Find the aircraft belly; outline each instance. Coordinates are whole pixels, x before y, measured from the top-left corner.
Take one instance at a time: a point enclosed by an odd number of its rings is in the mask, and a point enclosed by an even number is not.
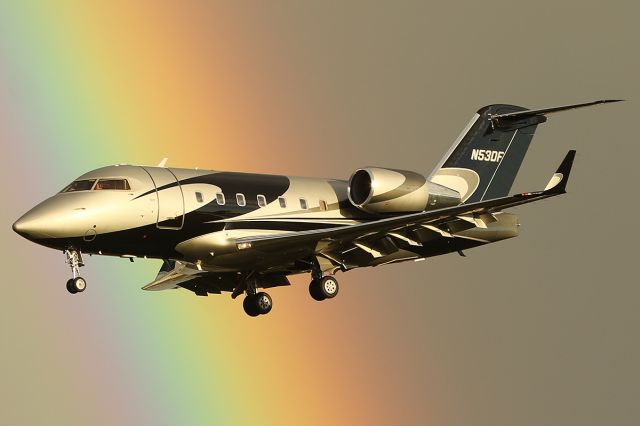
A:
[[[272,266],[288,264],[301,257],[306,257],[312,254],[312,250],[298,247],[270,253],[249,249],[239,250],[236,244],[236,239],[242,237],[277,233],[273,230],[224,230],[193,238],[178,244],[175,249],[184,256],[186,260],[195,264],[199,262],[205,269],[218,271],[265,270]],[[290,231],[279,231],[284,234]]]

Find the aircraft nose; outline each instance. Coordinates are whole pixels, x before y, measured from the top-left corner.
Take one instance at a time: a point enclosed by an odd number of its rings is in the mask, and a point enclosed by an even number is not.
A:
[[[96,217],[93,211],[89,211],[84,205],[86,201],[81,198],[56,195],[40,203],[27,212],[13,224],[13,230],[23,237],[37,243],[40,240],[67,238],[82,236],[86,231],[94,226]]]
[[[13,225],[12,227],[14,231],[15,232],[24,237],[27,233],[28,232],[28,228],[29,227],[25,226],[25,223],[22,219],[18,219]]]
[[[28,212],[15,222],[12,227],[14,231],[23,237],[28,239],[49,238],[51,237],[49,229],[49,221],[42,215],[38,214],[32,210]]]

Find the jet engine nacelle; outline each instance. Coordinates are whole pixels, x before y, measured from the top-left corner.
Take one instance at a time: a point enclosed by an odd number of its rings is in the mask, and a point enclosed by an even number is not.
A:
[[[461,196],[456,190],[428,181],[423,175],[409,171],[369,167],[357,170],[351,177],[349,181],[348,198],[355,207],[370,213],[404,213],[424,211],[456,205],[461,202]]]

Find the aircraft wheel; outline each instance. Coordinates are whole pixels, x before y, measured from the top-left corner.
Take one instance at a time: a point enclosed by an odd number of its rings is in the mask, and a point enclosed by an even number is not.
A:
[[[273,303],[271,297],[265,292],[260,292],[255,295],[255,303],[257,310],[260,315],[264,315],[269,313],[272,309]]]
[[[82,292],[86,289],[86,282],[84,278],[80,277],[76,277],[76,278],[69,279],[66,286],[68,291],[73,294],[77,293]]]
[[[249,295],[248,294],[243,301],[243,307],[247,315],[252,316],[250,317],[255,317],[259,315],[259,313],[257,309],[257,305],[255,302],[255,296]]]
[[[326,298],[323,294],[320,288],[320,280],[312,280],[309,286],[309,292],[312,298],[317,301],[322,301],[326,299]]]
[[[329,299],[334,297],[338,294],[339,288],[338,281],[332,276],[324,276],[319,282],[319,289],[322,295],[325,298]]]

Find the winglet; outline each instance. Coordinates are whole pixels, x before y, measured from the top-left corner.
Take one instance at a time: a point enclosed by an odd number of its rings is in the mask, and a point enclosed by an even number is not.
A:
[[[157,167],[165,167],[168,160],[168,158],[164,157],[166,158],[163,158],[160,162]]]
[[[566,193],[566,187],[575,157],[576,151],[571,149],[566,155],[556,172],[552,177],[544,190],[545,193]]]

